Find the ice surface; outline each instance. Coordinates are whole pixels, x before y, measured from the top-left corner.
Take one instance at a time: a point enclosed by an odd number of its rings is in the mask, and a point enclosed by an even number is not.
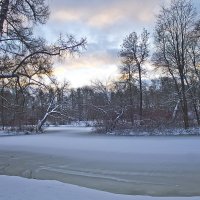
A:
[[[130,137],[102,136],[91,134],[91,128],[63,127],[50,127],[47,133],[39,135],[18,136],[4,137],[0,137],[0,174],[13,175],[31,178],[51,180],[56,180],[77,185],[116,193],[138,195],[163,196],[200,196],[200,142],[199,137]]]

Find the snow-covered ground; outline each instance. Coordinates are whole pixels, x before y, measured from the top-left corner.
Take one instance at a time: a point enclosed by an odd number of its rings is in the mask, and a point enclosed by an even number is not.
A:
[[[200,136],[200,128],[198,127],[190,127],[192,128],[188,128],[187,130],[183,128],[166,128],[160,129],[162,128],[153,129],[144,131],[140,130],[136,131],[128,129],[122,132],[119,130],[112,133],[108,133],[106,134],[114,135],[131,136]]]
[[[50,127],[46,134],[5,137],[0,137],[0,174],[5,175],[11,175],[37,179],[53,180],[57,180],[62,182],[115,193],[137,195],[162,196],[200,196],[200,137],[189,137],[185,136],[181,137],[129,137],[103,136],[91,134],[91,128],[65,127]],[[87,199],[87,195],[88,189],[74,187],[81,191],[87,192],[81,195],[82,199]],[[26,184],[31,186],[34,180],[28,180],[16,179]],[[38,184],[53,184],[56,182],[43,182],[38,181]],[[101,195],[111,195],[106,193],[94,191],[94,193]],[[120,199],[133,198],[137,198],[133,196],[124,196]],[[66,185],[66,187],[70,188],[73,186]],[[117,199],[115,195],[112,198]],[[2,178],[0,182],[2,185]]]
[[[199,197],[160,197],[138,196],[131,196],[125,195],[115,194],[94,190],[66,184],[61,183],[57,181],[41,181],[30,179],[32,180],[18,177],[0,176],[0,199],[3,200],[62,200],[66,199],[71,200],[125,200],[199,200]]]
[[[21,135],[25,135],[29,133],[25,132],[21,132],[11,131],[6,131],[0,130],[0,137],[4,136],[8,136]]]

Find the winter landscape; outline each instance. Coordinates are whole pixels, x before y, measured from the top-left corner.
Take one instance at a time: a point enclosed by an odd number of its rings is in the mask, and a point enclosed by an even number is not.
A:
[[[200,200],[200,41],[200,0],[111,0],[107,1],[96,0],[0,0],[0,200],[111,200]]]

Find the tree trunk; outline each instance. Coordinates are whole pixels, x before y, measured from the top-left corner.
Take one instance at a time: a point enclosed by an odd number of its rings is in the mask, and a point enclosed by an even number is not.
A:
[[[131,109],[130,110],[131,114],[130,112],[131,123],[133,127],[134,124],[134,120],[133,107],[133,100],[132,87],[130,80],[129,82],[129,97]]]
[[[172,120],[173,122],[176,118],[178,110],[178,106],[179,106],[180,101],[179,99],[174,109],[172,117]]]
[[[188,111],[187,100],[185,92],[185,85],[183,73],[180,74],[181,81],[182,97],[181,103],[182,105],[183,118],[184,122],[184,127],[185,129],[189,128],[189,124]]]
[[[139,80],[140,94],[140,106],[139,110],[140,108],[139,112],[140,120],[142,120],[143,110],[143,102],[142,87],[142,82],[141,71],[141,67],[139,64],[138,68],[139,74]]]
[[[196,117],[197,123],[199,126],[200,124],[200,119],[197,107],[195,103],[193,101],[193,105]]]
[[[192,101],[193,106],[195,113],[198,126],[199,124],[200,126],[200,119],[198,111],[197,104],[195,98],[195,92],[191,90],[189,83],[186,77],[185,76],[185,80],[189,89],[188,88]]]
[[[42,127],[46,121],[49,114],[50,113],[46,113],[44,117],[42,118],[44,119],[39,120],[37,125],[36,130],[37,132],[41,132],[42,131]]]
[[[2,36],[3,32],[3,26],[5,21],[7,17],[8,8],[9,4],[9,0],[3,0],[1,1],[0,10],[0,36]]]
[[[5,115],[4,110],[4,85],[3,87],[2,85],[1,94],[1,116],[2,130],[4,130],[5,126],[5,118],[4,113]],[[1,84],[3,85],[3,84],[5,83]]]

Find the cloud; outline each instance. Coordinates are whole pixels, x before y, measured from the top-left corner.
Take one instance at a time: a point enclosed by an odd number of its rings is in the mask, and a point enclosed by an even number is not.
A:
[[[75,56],[67,57],[66,60],[63,60],[58,64],[61,65],[67,69],[69,70],[74,69],[79,69],[86,68],[84,69],[93,68],[99,68],[104,67],[110,65],[115,65],[117,66],[119,62],[118,51],[117,49],[109,49],[101,50],[101,49],[94,51],[91,50],[93,49],[89,49],[89,50],[83,53],[79,56]]]
[[[104,50],[102,46],[97,46],[98,44],[94,43],[96,44],[90,44],[87,51],[81,55],[69,58],[62,62],[56,62],[54,73],[54,75],[60,80],[65,80],[63,79],[69,80],[73,87],[79,87],[83,85],[88,85],[90,84],[92,80],[96,80],[97,79],[103,81],[103,79],[114,78],[119,75],[118,68],[119,64],[118,49],[105,49]]]
[[[81,16],[82,17],[80,12],[71,10],[69,9],[61,9],[55,12],[54,13],[51,18],[51,20],[59,21],[62,22],[69,21],[73,21],[80,20]]]
[[[49,21],[46,26],[39,29],[39,34],[45,35],[50,42],[55,41],[61,31],[63,34],[68,33],[73,34],[78,38],[83,37],[87,37],[88,45],[87,50],[79,57],[75,57],[67,60],[60,63],[56,62],[55,65],[55,73],[59,80],[65,78],[72,82],[72,86],[78,87],[82,85],[89,84],[92,79],[102,78],[118,74],[117,68],[120,63],[118,55],[119,49],[124,37],[128,35],[130,32],[135,31],[139,33],[142,29],[144,27],[152,33],[155,21],[155,14],[159,12],[160,5],[167,4],[170,0],[49,0],[51,13]],[[195,5],[199,5],[199,0],[193,0],[197,3]]]
[[[53,11],[52,20],[59,21],[81,21],[87,25],[100,28],[104,28],[113,24],[117,24],[121,21],[127,21],[125,20],[134,21],[139,21],[139,23],[149,23],[153,20],[154,16],[154,12],[158,6],[161,1],[159,0],[150,1],[148,0],[142,0],[138,1],[134,0],[128,0],[124,1],[120,0],[111,0],[107,1],[97,0],[90,1],[84,0],[78,0],[74,1],[70,0],[65,1],[59,0],[54,3],[54,7]]]
[[[66,67],[62,65],[58,66],[57,66],[54,71],[54,74],[58,79],[60,81],[66,80],[70,82],[73,87],[80,87],[86,85],[90,85],[92,81],[97,80],[104,81],[111,78],[113,79],[117,77],[119,72],[118,73],[118,69],[116,65],[109,65],[105,66],[103,65],[100,67],[95,67],[81,68],[79,69],[75,68],[71,68],[70,70]]]

